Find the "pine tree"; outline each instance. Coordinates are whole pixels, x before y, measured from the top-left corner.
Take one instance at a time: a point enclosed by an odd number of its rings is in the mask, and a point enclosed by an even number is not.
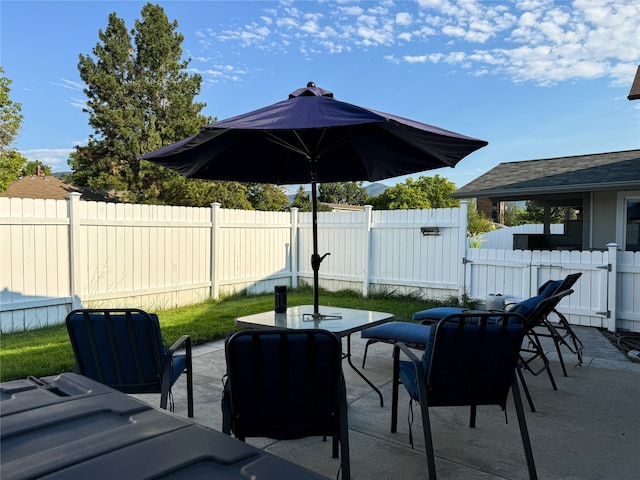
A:
[[[70,164],[73,170],[72,179],[75,183],[98,189],[121,191],[129,201],[156,203],[185,203],[183,198],[166,198],[163,187],[164,183],[176,177],[177,173],[150,163],[138,160],[138,156],[196,133],[200,127],[210,121],[199,113],[206,104],[193,101],[199,93],[202,79],[199,75],[190,75],[185,72],[190,60],[181,60],[183,35],[176,32],[178,21],[169,22],[161,6],[148,3],[141,10],[141,20],[136,20],[134,29],[129,33],[123,20],[114,13],[109,14],[107,29],[98,31],[100,41],[92,51],[93,56],[81,54],[78,66],[81,78],[87,86],[84,91],[88,98],[86,111],[89,115],[89,125],[95,130],[87,145],[78,147],[71,155]]]

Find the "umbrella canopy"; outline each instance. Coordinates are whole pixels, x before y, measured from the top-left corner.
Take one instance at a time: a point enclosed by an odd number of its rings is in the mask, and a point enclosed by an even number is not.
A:
[[[487,144],[487,142],[401,117],[357,106],[334,99],[332,93],[311,83],[291,93],[288,99],[263,108],[203,127],[200,133],[142,156],[142,158],[172,169],[188,177],[204,179],[279,184],[311,184],[313,216],[313,244],[312,266],[314,273],[314,315],[318,316],[318,269],[323,258],[318,255],[317,234],[316,183],[356,181],[374,181],[448,166],[453,167],[464,157]]]

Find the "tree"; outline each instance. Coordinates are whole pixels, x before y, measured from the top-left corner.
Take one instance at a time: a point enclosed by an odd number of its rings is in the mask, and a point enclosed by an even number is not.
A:
[[[504,225],[509,226],[517,226],[522,225],[526,223],[526,210],[517,206],[505,209],[503,221]]]
[[[311,200],[309,196],[302,185],[300,185],[291,203],[291,207],[296,207],[301,211],[305,212],[311,211]]]
[[[5,191],[12,183],[20,178],[21,172],[23,167],[28,160],[15,149],[11,149],[6,151],[3,150],[0,154],[0,192]]]
[[[540,224],[544,223],[544,207],[538,205],[532,201],[526,201],[526,212],[524,216],[525,221],[522,223],[533,224]],[[550,207],[550,224],[560,224],[565,222],[565,207]]]
[[[52,170],[50,166],[42,164],[42,162],[35,160],[37,161],[27,161],[25,165],[23,166],[22,171],[22,176],[34,175],[38,175],[39,167],[42,172],[45,176],[52,176]]]
[[[271,184],[265,184],[253,183],[247,185],[247,198],[254,209],[264,211],[284,211],[289,204],[289,200],[282,187]]]
[[[202,78],[198,75],[187,75],[186,70],[190,60],[181,61],[183,35],[176,32],[177,21],[169,22],[161,6],[148,3],[141,9],[141,20],[135,20],[135,29],[128,33],[124,20],[117,17],[115,12],[109,15],[107,28],[98,34],[100,41],[92,51],[93,56],[80,54],[78,67],[81,78],[87,86],[84,91],[88,98],[86,111],[89,115],[89,125],[95,130],[86,146],[76,147],[69,161],[73,171],[71,178],[74,183],[98,189],[122,191],[129,201],[155,203],[186,203],[202,192],[203,186],[195,182],[185,182],[185,190],[165,189],[164,183],[179,182],[177,173],[150,163],[138,160],[139,155],[193,134],[210,120],[199,113],[206,104],[194,102],[195,96],[199,94]]]
[[[459,206],[459,200],[455,199],[450,196],[456,189],[455,184],[447,179],[436,174],[432,177],[421,176],[415,181],[409,177],[404,184],[400,183],[393,187],[388,188],[380,195],[371,199],[374,208],[382,210],[444,208]]]
[[[0,191],[6,190],[11,183],[20,177],[22,167],[26,164],[27,159],[11,146],[21,127],[23,117],[21,113],[22,105],[14,101],[10,97],[10,90],[11,80],[4,76],[4,70],[0,65]]]
[[[319,185],[318,190],[318,200],[322,202],[328,203],[352,205],[365,205],[368,200],[368,195],[366,189],[362,186],[362,182],[339,182],[335,183],[324,183]]]
[[[483,233],[488,232],[494,229],[494,225],[492,220],[486,217],[485,212],[478,212],[477,208],[470,204],[468,210],[468,228],[468,234],[473,237]]]

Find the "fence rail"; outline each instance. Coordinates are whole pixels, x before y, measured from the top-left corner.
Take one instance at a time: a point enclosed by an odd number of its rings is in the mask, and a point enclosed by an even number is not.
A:
[[[277,285],[297,286],[300,282],[311,283],[311,214],[299,212],[264,212],[221,209],[219,204],[200,208],[82,202],[74,193],[69,201],[0,198],[0,330],[4,332],[29,329],[60,323],[72,307],[126,306],[157,310],[195,303],[246,289],[252,293],[270,292]],[[559,304],[572,323],[640,332],[640,252],[618,252],[614,244],[603,252],[529,251],[467,247],[467,203],[458,208],[425,210],[374,211],[368,206],[361,212],[321,212],[318,216],[319,254],[329,253],[320,268],[320,286],[329,290],[350,289],[364,293],[381,292],[415,293],[424,297],[444,299],[465,294],[482,301],[491,292],[514,298],[528,298],[546,279],[557,278],[579,271],[583,274],[572,295]]]

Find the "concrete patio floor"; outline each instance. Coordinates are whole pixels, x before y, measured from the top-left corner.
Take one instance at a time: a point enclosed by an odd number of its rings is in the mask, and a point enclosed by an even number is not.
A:
[[[576,357],[567,351],[564,355],[569,377],[563,376],[555,353],[549,352],[558,391],[553,390],[545,373],[537,377],[524,373],[535,404],[536,412],[531,412],[525,402],[525,412],[539,479],[631,479],[640,477],[640,364],[633,363],[608,342],[597,329],[576,326],[576,332],[584,344],[584,365],[575,368]],[[349,409],[348,415],[352,478],[356,480],[382,480],[427,479],[426,462],[419,406],[414,406],[413,436],[415,448],[410,447],[408,422],[409,398],[401,386],[397,434],[390,434],[392,347],[386,344],[370,346],[365,373],[383,392],[385,405],[380,407],[377,395],[344,363]],[[442,479],[527,479],[528,475],[514,406],[510,402],[505,413],[498,407],[479,407],[476,428],[468,428],[468,407],[431,408],[430,413],[438,477]],[[222,378],[225,371],[224,346],[222,341],[194,347],[195,422],[220,431],[222,422],[221,408]],[[249,443],[330,478],[336,478],[340,460],[331,458],[331,441],[323,442],[321,438],[312,437],[293,441],[275,441],[267,439],[248,439]],[[184,376],[173,389],[176,414],[186,417],[186,390]],[[352,349],[355,365],[361,364],[364,344],[358,333],[352,336]],[[155,406],[160,402],[157,396],[135,395]]]

